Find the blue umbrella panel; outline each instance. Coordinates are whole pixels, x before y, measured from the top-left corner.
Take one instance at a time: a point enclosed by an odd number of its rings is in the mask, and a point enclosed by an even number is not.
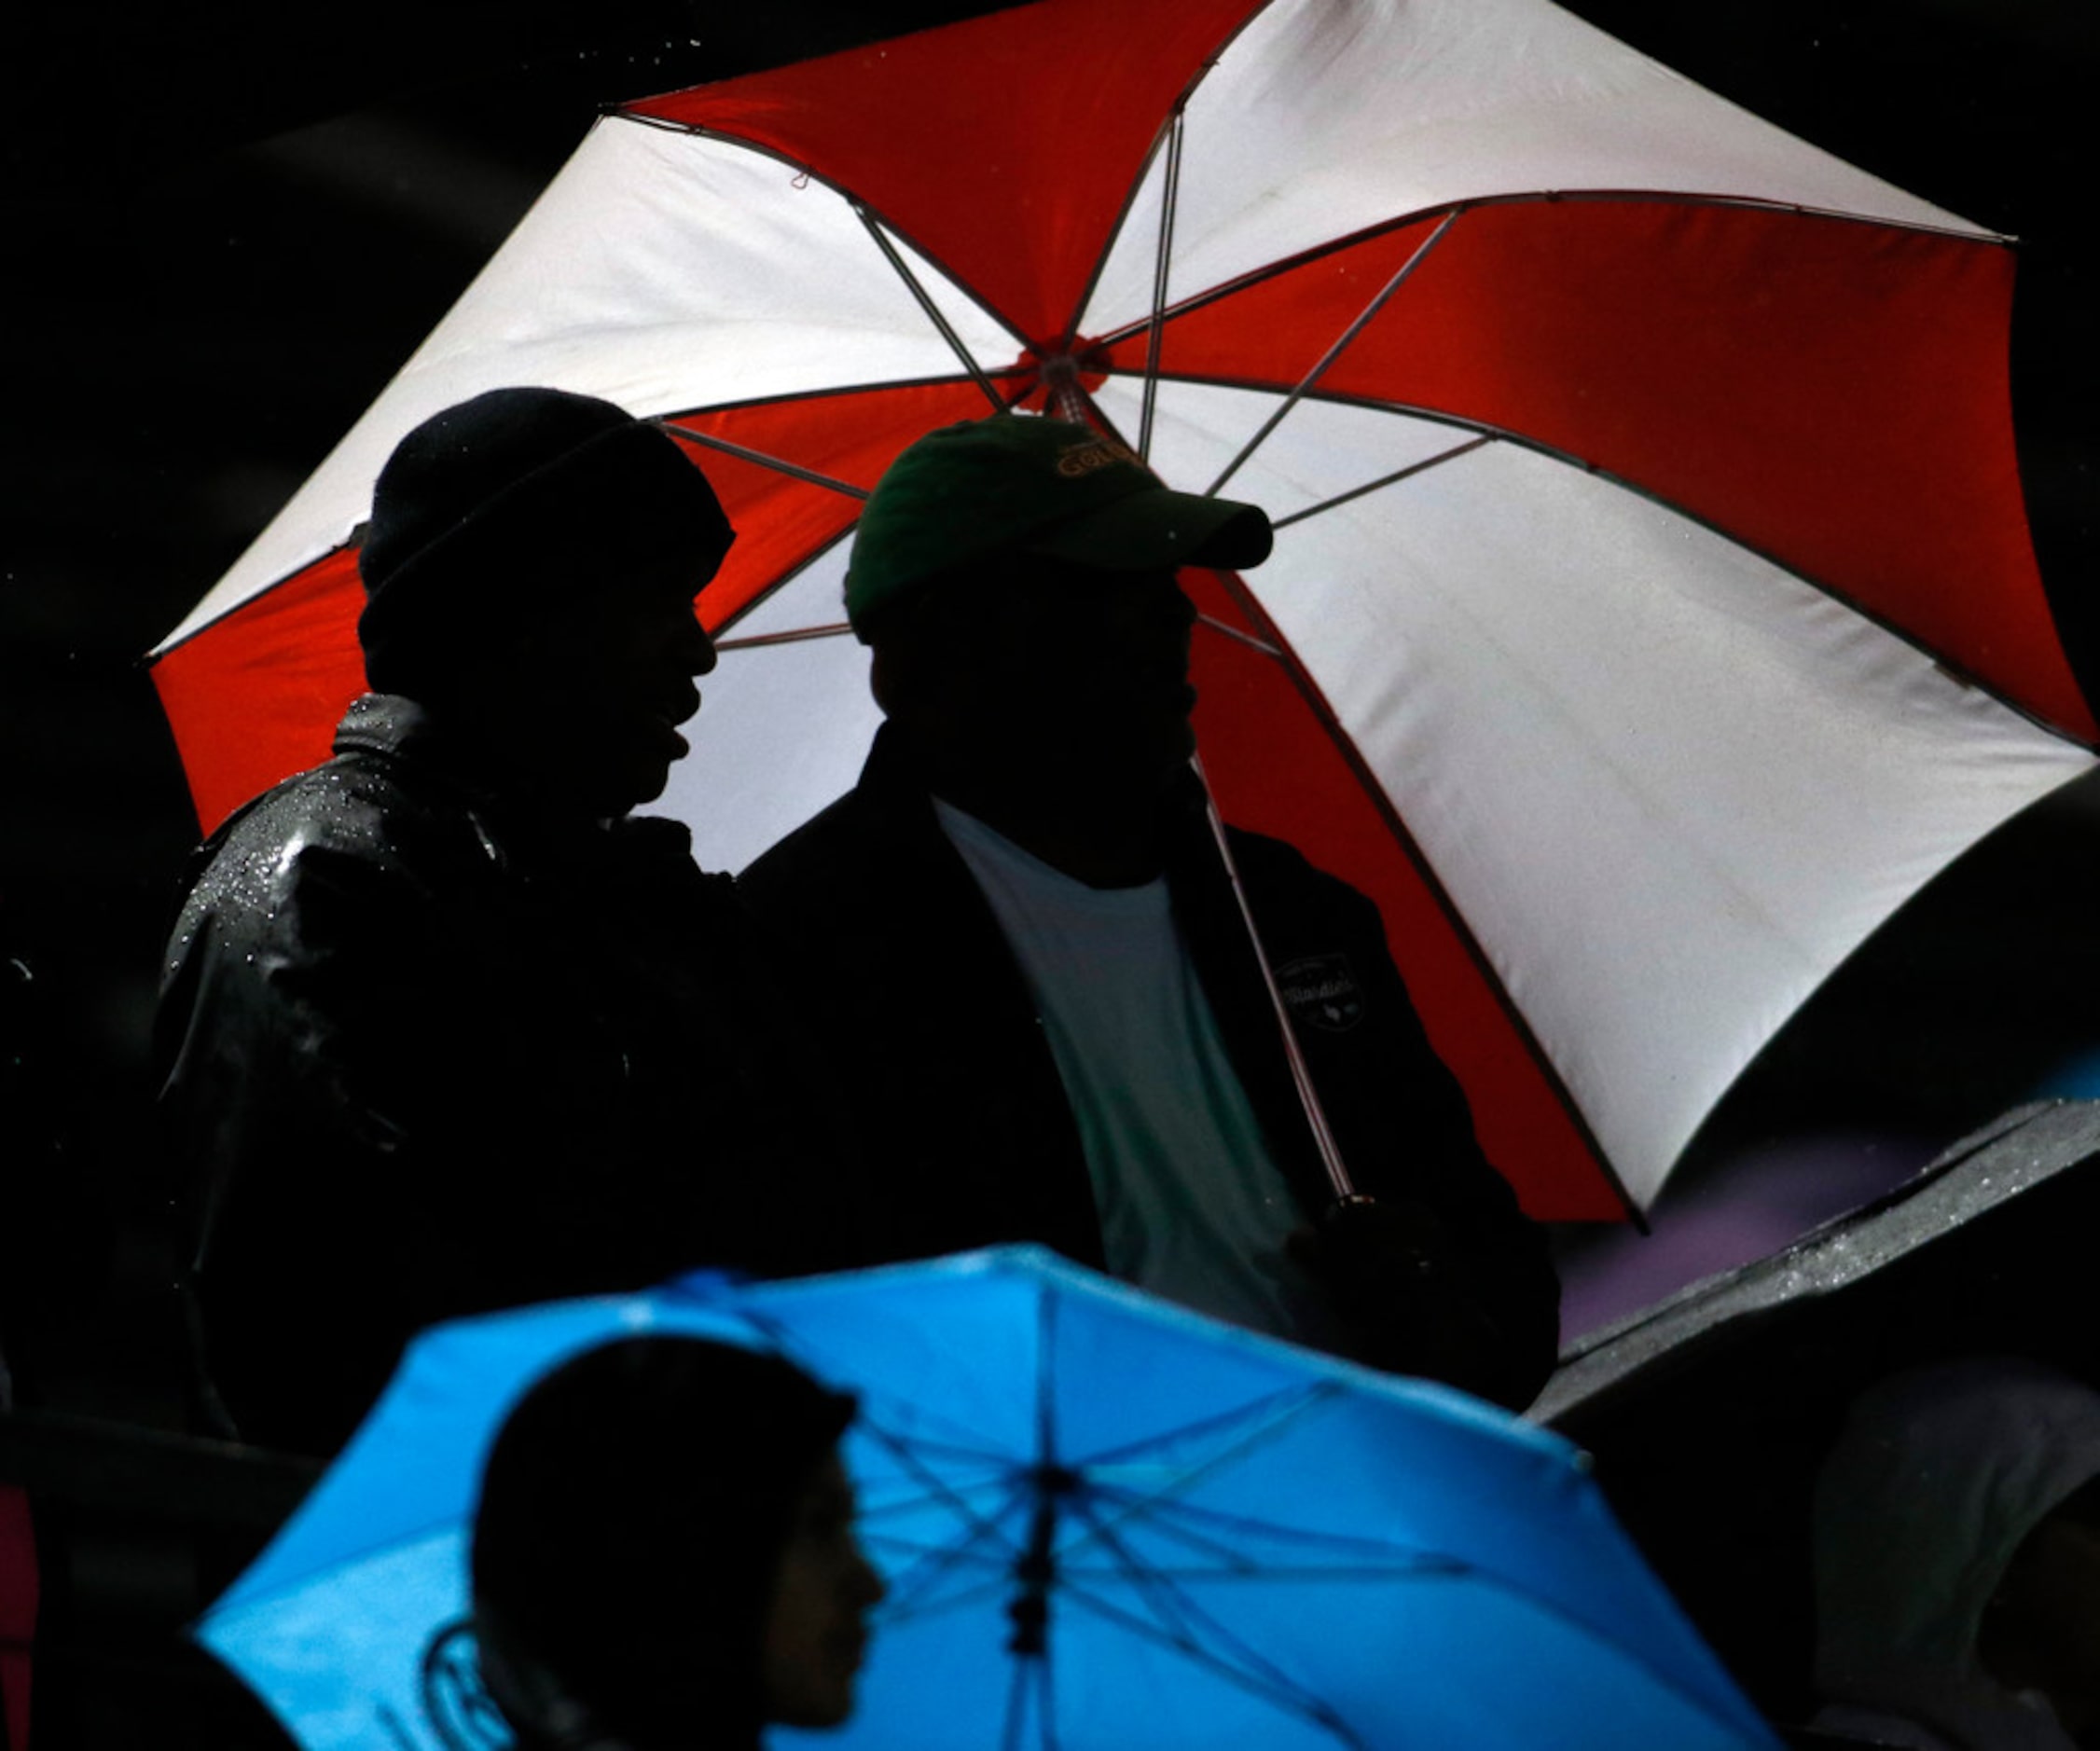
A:
[[[1075,1751],[1143,1740],[1154,1751],[1361,1747],[1765,1747],[1775,1742],[1612,1521],[1576,1449],[1459,1393],[1364,1371],[1176,1309],[1029,1248],[825,1278],[736,1287],[701,1277],[633,1298],[572,1303],[440,1327],[418,1339],[367,1424],[278,1539],[207,1616],[198,1632],[314,1750],[377,1744],[444,1751],[504,1744],[502,1725],[477,1685],[466,1616],[464,1539],[481,1462],[504,1413],[532,1381],[575,1352],[629,1333],[685,1331],[774,1349],[862,1397],[863,1413],[846,1441],[868,1550],[889,1583],[852,1722],[826,1735],[776,1732],[780,1751],[912,1746],[913,1751]]]

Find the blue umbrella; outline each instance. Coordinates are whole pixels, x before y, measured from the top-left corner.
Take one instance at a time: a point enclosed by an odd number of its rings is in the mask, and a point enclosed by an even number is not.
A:
[[[209,1612],[197,1632],[314,1750],[380,1744],[444,1751],[504,1744],[501,1724],[478,1689],[466,1623],[465,1537],[480,1466],[504,1413],[532,1382],[572,1354],[627,1334],[684,1332],[777,1349],[863,1400],[846,1455],[863,1502],[863,1536],[889,1584],[854,1719],[824,1746],[1084,1751],[1089,1745],[1301,1747],[1771,1747],[1775,1742],[1613,1523],[1576,1449],[1452,1390],[1382,1376],[1172,1308],[1031,1248],[830,1277],[739,1287],[701,1276],[638,1296],[575,1302],[439,1326],[416,1340],[366,1425],[269,1550]]]

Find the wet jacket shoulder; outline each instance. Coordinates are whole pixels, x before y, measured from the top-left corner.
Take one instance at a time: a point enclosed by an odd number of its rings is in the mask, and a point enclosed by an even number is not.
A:
[[[743,1090],[762,1073],[766,1031],[737,1000],[756,983],[731,885],[695,868],[682,826],[643,820],[561,834],[496,802],[410,702],[371,695],[352,708],[329,763],[281,784],[226,823],[200,851],[164,964],[156,1039],[165,1133],[180,1177],[214,1373],[255,1432],[309,1446],[379,1386],[403,1336],[430,1318],[547,1296],[629,1286],[706,1262],[757,1267],[760,1184],[742,1169],[767,1150]]]
[[[773,848],[739,878],[748,904],[780,942],[795,944],[808,1011],[837,1041],[843,1079],[891,1212],[880,1256],[903,1256],[1014,1239],[1040,1239],[1089,1264],[1101,1262],[1101,1243],[1081,1140],[1023,977],[982,894],[942,832],[904,748],[885,730],[856,789]],[[1432,1050],[1391,958],[1375,903],[1276,840],[1233,830],[1229,837],[1303,1053],[1346,1162],[1361,1190],[1428,1205],[1482,1279],[1535,1388],[1554,1361],[1559,1293],[1541,1235],[1478,1148],[1463,1091]],[[1167,873],[1177,920],[1276,1161],[1310,1220],[1332,1195],[1278,1038],[1274,1010],[1206,820],[1193,807],[1175,820]]]

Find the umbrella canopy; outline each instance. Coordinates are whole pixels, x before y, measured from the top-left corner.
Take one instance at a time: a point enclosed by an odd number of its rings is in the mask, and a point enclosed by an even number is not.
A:
[[[868,1547],[890,1584],[853,1723],[810,1744],[1049,1747],[1127,1743],[1133,1720],[1157,1746],[1766,1746],[1770,1738],[1605,1512],[1575,1449],[1452,1391],[1376,1374],[1186,1314],[1029,1248],[841,1276],[733,1289],[707,1277],[642,1297],[569,1303],[439,1327],[417,1340],[367,1424],[278,1539],[209,1613],[198,1632],[314,1749],[377,1743],[450,1750],[492,1741],[464,1617],[464,1534],[486,1450],[508,1408],[531,1382],[577,1351],[634,1332],[686,1332],[770,1348],[862,1395],[863,1415],[846,1443]],[[1015,1625],[1043,1621],[1039,1648]]]
[[[1897,1369],[1986,1351],[2038,1358],[2100,1382],[2100,1336],[2090,1315],[2093,1235],[2100,1226],[2100,1101],[2073,1101],[2020,1109],[1952,1149],[1899,1190],[1821,1227],[1775,1256],[1712,1277],[1575,1344],[1530,1413],[1592,1450],[1608,1495],[1693,1617],[1769,1712],[1794,1718],[1808,1713],[1812,1636],[1810,1506],[1814,1478],[1856,1394]]]
[[[670,423],[717,484],[741,534],[702,612],[731,647],[666,805],[691,822],[702,861],[737,868],[851,782],[874,721],[862,651],[836,634],[845,544],[864,494],[900,448],[931,427],[1011,405],[1090,418],[1140,448],[1169,484],[1256,500],[1279,522],[1276,558],[1256,575],[1191,580],[1216,632],[1196,652],[1205,765],[1230,817],[1287,838],[1375,897],[1433,1043],[1467,1086],[1486,1148],[1540,1217],[1605,1216],[1648,1199],[1709,1106],[1802,999],[1895,907],[1982,833],[2089,765],[2095,726],[2056,643],[2024,530],[2004,372],[2011,260],[2003,241],[1782,134],[1540,0],[1043,1],[960,25],[641,103],[602,120],[501,253],[329,460],[158,654],[155,673],[207,824],[261,785],[325,755],[329,725],[357,685],[355,542],[379,462],[419,419],[488,386],[533,380],[601,394]]]

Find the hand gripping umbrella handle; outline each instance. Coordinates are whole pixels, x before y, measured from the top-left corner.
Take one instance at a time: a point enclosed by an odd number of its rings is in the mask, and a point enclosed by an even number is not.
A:
[[[1207,817],[1269,998],[1293,1082],[1338,1206],[1370,1202],[1367,1196],[1357,1192],[1336,1143],[1292,1027],[1287,1006],[1273,972],[1226,834],[1226,830],[1199,756],[1192,755],[1191,764],[1204,791]]]

